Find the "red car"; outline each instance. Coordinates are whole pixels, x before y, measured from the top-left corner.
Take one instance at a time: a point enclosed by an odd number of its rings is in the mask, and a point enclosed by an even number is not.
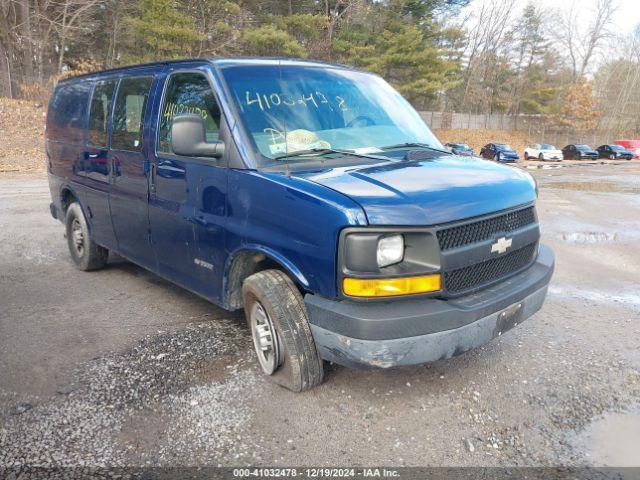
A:
[[[614,140],[613,143],[624,147],[629,150],[633,153],[633,159],[640,159],[640,139],[633,139],[631,140]]]

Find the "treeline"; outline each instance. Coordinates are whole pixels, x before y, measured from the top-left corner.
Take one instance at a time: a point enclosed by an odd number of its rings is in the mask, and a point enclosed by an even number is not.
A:
[[[616,4],[611,0],[587,0],[561,11],[544,10],[532,1],[522,12],[515,8],[515,0],[0,0],[0,95],[27,98],[46,97],[56,79],[66,75],[127,64],[177,57],[242,55],[302,57],[349,64],[380,73],[395,86],[419,109],[480,113],[544,114],[552,124],[585,131],[607,122],[607,129],[640,131],[637,112],[640,105],[640,51],[638,35],[613,40],[612,19]],[[600,60],[605,51],[611,59]]]

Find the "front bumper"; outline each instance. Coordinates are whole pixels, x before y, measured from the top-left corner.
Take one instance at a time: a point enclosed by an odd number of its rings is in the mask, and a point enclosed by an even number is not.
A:
[[[541,308],[554,267],[554,254],[548,247],[541,245],[537,261],[526,270],[496,285],[465,297],[445,300],[431,298],[411,299],[397,299],[393,301],[364,303],[331,300],[308,294],[305,299],[313,336],[320,355],[323,359],[351,367],[377,367],[384,368],[400,365],[414,365],[451,357],[484,344],[525,320]]]

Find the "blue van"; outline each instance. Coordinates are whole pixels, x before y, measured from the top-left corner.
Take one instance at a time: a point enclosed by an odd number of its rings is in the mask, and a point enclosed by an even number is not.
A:
[[[286,59],[190,59],[119,68],[64,80],[57,85],[49,106],[45,140],[53,216],[64,223],[71,258],[82,271],[104,268],[110,250],[228,310],[244,309],[261,369],[277,383],[297,392],[311,388],[323,381],[323,360],[353,367],[386,367],[417,364],[451,357],[488,342],[541,309],[554,266],[554,253],[542,244],[535,206],[537,189],[533,178],[523,170],[478,159],[461,158],[446,150],[409,104],[380,77],[343,66]]]

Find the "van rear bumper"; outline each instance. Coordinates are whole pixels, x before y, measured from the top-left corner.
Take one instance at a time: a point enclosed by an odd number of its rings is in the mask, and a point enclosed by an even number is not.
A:
[[[447,300],[429,298],[412,300],[406,299],[384,302],[361,303],[331,300],[307,294],[305,299],[313,336],[320,355],[323,359],[351,367],[377,367],[384,368],[400,365],[414,365],[455,356],[484,344],[527,319],[542,307],[555,263],[553,251],[542,245],[536,262],[526,270],[496,285],[465,297]]]

